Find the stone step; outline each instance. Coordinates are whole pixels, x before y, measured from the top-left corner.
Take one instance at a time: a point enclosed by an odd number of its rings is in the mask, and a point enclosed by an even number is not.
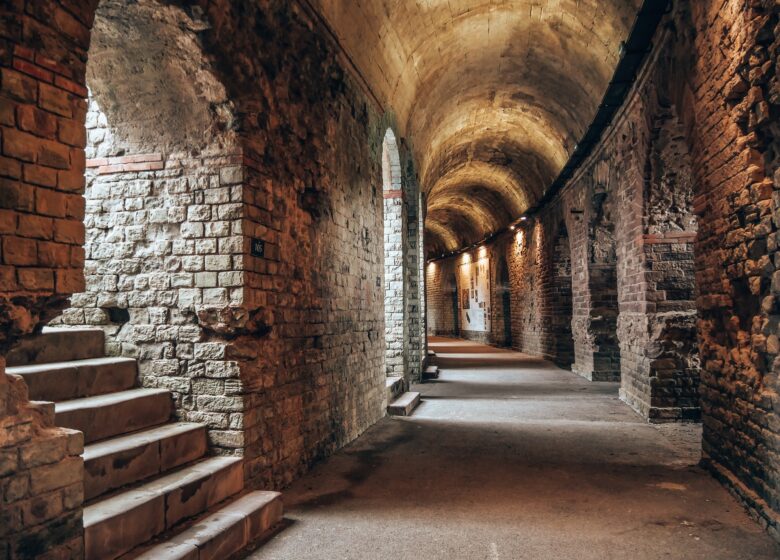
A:
[[[402,393],[404,389],[404,377],[386,377],[387,403],[392,403],[398,395]]]
[[[423,379],[437,379],[439,376],[439,367],[435,365],[431,365],[426,367],[425,371],[423,373]]]
[[[55,408],[55,421],[58,426],[75,429],[84,432],[85,444],[166,423],[170,420],[173,410],[173,404],[170,391],[163,389],[133,389],[109,394],[77,399],[56,403]]]
[[[135,359],[127,358],[93,358],[75,361],[60,362],[10,367],[6,369],[8,373],[22,376],[28,387],[30,398],[39,400],[62,401],[126,390],[135,386],[137,375],[137,363]]]
[[[420,392],[405,392],[392,403],[388,407],[388,413],[393,416],[409,416],[418,405],[420,401]]]
[[[86,446],[83,454],[85,470],[84,490],[86,500],[90,500],[105,493],[163,473],[201,458],[207,453],[207,438],[205,425],[181,422],[168,424],[139,432],[106,440]]]
[[[77,329],[48,328],[43,329],[42,333],[21,342],[10,351],[6,358],[8,367],[99,358],[104,356],[104,344],[105,336],[103,330],[83,328]]]
[[[201,514],[218,503],[240,492],[243,488],[243,472],[242,459],[238,457],[213,457],[186,467],[86,507],[83,516],[85,535],[85,560],[113,560],[172,528],[181,522]]]
[[[282,520],[283,506],[280,492],[254,491],[230,503],[172,538],[145,551],[134,559],[139,560],[220,560],[231,557],[259,539]]]

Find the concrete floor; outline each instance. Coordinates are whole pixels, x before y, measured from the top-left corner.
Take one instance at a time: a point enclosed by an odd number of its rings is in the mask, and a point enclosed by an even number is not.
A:
[[[431,339],[442,369],[440,380],[419,386],[425,400],[411,418],[386,418],[353,443],[303,477],[284,493],[288,526],[250,556],[258,560],[352,559],[356,560],[499,559],[638,559],[778,560],[780,549],[715,480],[698,467],[700,427],[695,425],[650,426],[617,398],[618,384],[594,383],[525,355],[460,341]]]

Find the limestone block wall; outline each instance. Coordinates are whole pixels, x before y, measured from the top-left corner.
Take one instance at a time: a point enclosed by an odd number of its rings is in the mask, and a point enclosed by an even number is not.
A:
[[[55,323],[96,326],[106,330],[108,354],[138,358],[142,385],[172,390],[179,418],[209,424],[211,444],[228,452],[242,448],[241,383],[235,365],[224,359],[224,343],[209,341],[204,329],[215,322],[213,310],[240,305],[243,299],[243,237],[241,233],[242,193],[240,158],[233,156],[205,156],[194,159],[185,154],[137,153],[132,155],[95,157],[88,160],[87,211],[85,221],[87,232],[85,273],[87,290],[72,297],[71,305]]]
[[[421,197],[411,151],[404,141],[397,139],[390,126],[385,135],[382,148],[382,180],[384,203],[384,245],[385,371],[388,376],[401,376],[414,383],[420,379],[423,350],[423,307],[421,296],[422,239],[421,234],[422,222]]]

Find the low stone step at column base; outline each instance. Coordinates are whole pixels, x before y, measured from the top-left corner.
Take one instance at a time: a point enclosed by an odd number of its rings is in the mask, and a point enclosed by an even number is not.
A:
[[[427,367],[423,373],[423,380],[434,379],[438,379],[439,375],[439,369],[437,365],[432,365]]]
[[[405,392],[391,404],[388,407],[388,413],[392,416],[410,416],[411,414],[418,405],[420,401],[420,392]]]

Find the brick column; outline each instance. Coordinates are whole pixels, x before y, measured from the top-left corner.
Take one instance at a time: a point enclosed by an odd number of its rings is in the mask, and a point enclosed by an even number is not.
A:
[[[86,55],[95,2],[68,3],[67,9],[57,1],[4,2],[0,8],[0,125],[0,496],[0,556],[7,558],[54,557],[73,558],[83,557],[83,471],[81,434],[54,427],[54,405],[29,402],[25,383],[19,378],[6,376],[4,354],[20,337],[27,336],[62,310],[71,294],[83,289],[85,131],[86,95],[84,84]]]

